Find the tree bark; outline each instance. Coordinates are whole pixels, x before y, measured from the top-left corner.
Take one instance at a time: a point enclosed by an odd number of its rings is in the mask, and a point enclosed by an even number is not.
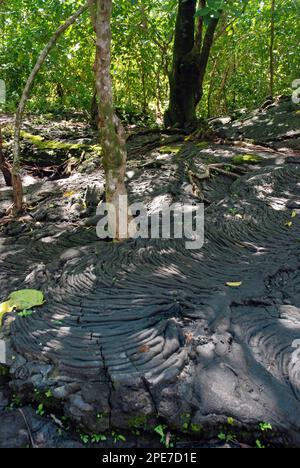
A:
[[[5,159],[3,152],[3,143],[1,127],[0,128],[0,170],[2,171],[5,181],[6,185],[10,187],[12,186],[12,177],[11,168],[9,164]]]
[[[275,33],[275,12],[276,2],[275,0],[271,0],[271,19],[270,38],[269,59],[270,63],[269,64],[269,74],[270,80],[269,89],[270,97],[273,98],[274,96],[274,68],[275,70],[274,61],[274,55]]]
[[[197,106],[202,98],[203,94],[203,85],[206,72],[210,56],[211,49],[213,45],[214,41],[214,36],[217,26],[219,22],[218,18],[212,18],[207,28],[202,47],[200,55],[198,64],[199,72],[199,76],[198,87],[196,93],[195,103],[195,107]]]
[[[127,195],[125,183],[125,177],[127,157],[126,142],[126,136],[124,128],[121,122],[115,113],[113,106],[113,89],[110,71],[111,63],[111,28],[112,0],[91,0],[90,4],[91,6],[92,20],[96,33],[96,58],[95,63],[96,87],[98,96],[99,114],[100,117],[99,124],[103,149],[103,162],[106,178],[106,202],[111,204],[115,207],[116,215],[114,230],[116,239],[122,239],[127,238],[128,233],[121,230],[119,222],[122,216],[128,220],[127,212],[121,214],[122,208],[121,197]],[[112,224],[114,220],[110,220]]]
[[[93,130],[98,130],[99,126],[99,109],[97,97],[97,92],[96,89],[93,95],[91,103],[90,118],[90,124]]]
[[[196,121],[195,104],[194,100],[198,78],[197,58],[192,56],[192,51],[194,47],[196,0],[179,0],[179,4],[175,30],[174,47],[172,68],[169,79],[170,85],[170,99],[169,108],[166,113],[165,118],[165,122],[167,126],[174,126],[183,127],[188,124],[194,124]]]
[[[213,17],[210,21],[203,38],[204,30],[204,26],[202,18],[198,18],[197,28],[195,28],[195,17],[197,0],[179,0],[178,12],[176,21],[174,47],[173,62],[172,68],[169,79],[170,83],[170,96],[169,107],[165,115],[165,125],[190,129],[194,129],[197,125],[196,108],[200,101],[203,95],[203,84],[212,46],[214,39],[214,35],[219,19]],[[199,0],[199,6],[204,7],[206,3],[205,0]]]
[[[26,104],[28,100],[31,89],[38,73],[52,49],[61,35],[80,17],[82,13],[88,9],[88,0],[86,4],[79,8],[77,12],[67,19],[65,23],[60,26],[55,32],[41,53],[28,79],[24,89],[22,95],[16,114],[14,132],[13,155],[12,177],[14,197],[14,213],[17,215],[21,214],[23,210],[23,188],[20,173],[20,135],[23,116]]]

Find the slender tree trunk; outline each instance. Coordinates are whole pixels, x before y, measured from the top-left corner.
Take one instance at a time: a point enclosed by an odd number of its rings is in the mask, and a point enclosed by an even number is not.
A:
[[[227,111],[226,91],[226,87],[229,75],[230,75],[231,64],[229,62],[229,64],[226,68],[220,85],[217,97],[217,102],[221,103],[222,101],[222,95],[223,97],[223,101],[226,107],[222,106],[222,113],[224,112],[226,115]]]
[[[99,126],[99,108],[97,98],[97,92],[96,89],[93,95],[91,103],[90,120],[91,127],[95,130],[98,130]]]
[[[145,65],[143,61],[142,57],[140,57],[140,68],[141,72],[142,92],[142,110],[143,114],[147,115],[148,113],[147,90],[146,83],[146,77],[147,75],[145,71]]]
[[[217,26],[219,22],[218,18],[212,18],[207,28],[202,47],[199,59],[198,68],[199,66],[199,77],[198,86],[196,91],[195,104],[195,108],[199,103],[203,96],[203,86],[206,72],[210,56],[211,51],[214,41],[214,36]]]
[[[30,92],[36,77],[47,57],[61,35],[80,17],[82,13],[88,9],[88,1],[77,12],[67,19],[67,21],[58,28],[53,35],[50,40],[41,53],[28,79],[22,94],[16,115],[15,122],[13,152],[12,178],[14,197],[14,214],[19,215],[23,210],[23,190],[20,172],[20,135],[23,116],[26,104],[29,98]]]
[[[270,80],[269,89],[270,97],[273,98],[274,96],[274,68],[275,70],[274,61],[274,55],[275,33],[275,16],[276,0],[271,0],[271,23],[270,38],[269,59],[270,63],[269,64],[269,74]]]
[[[112,0],[90,0],[91,8],[92,18],[96,34],[96,62],[95,60],[96,85],[98,96],[99,113],[100,119],[99,125],[103,149],[103,161],[106,178],[106,202],[114,205],[116,212],[116,220],[110,219],[110,226],[113,230],[117,239],[122,239],[127,238],[128,233],[120,230],[120,219],[122,217],[128,220],[127,213],[122,212],[122,196],[126,196],[127,192],[125,184],[125,177],[127,156],[126,143],[126,136],[124,128],[121,122],[115,113],[113,106],[113,92],[112,81],[110,72],[111,62],[111,28]],[[115,226],[112,226],[115,220]]]
[[[9,164],[5,159],[3,152],[3,143],[1,127],[0,128],[0,170],[2,171],[5,181],[6,185],[10,187],[12,186],[12,177],[11,168]]]
[[[170,85],[170,96],[169,107],[165,115],[165,124],[168,126],[175,126],[192,129],[197,126],[196,108],[200,101],[203,95],[203,84],[212,46],[214,39],[214,34],[219,21],[217,18],[212,18],[209,23],[204,34],[204,26],[202,18],[197,18],[197,29],[195,23],[195,17],[197,0],[178,0],[179,2],[175,31],[174,49],[172,70],[169,77]],[[205,0],[199,0],[199,6],[203,8],[206,4]]]
[[[208,93],[207,100],[207,117],[208,119],[212,117],[211,107],[213,106],[211,104],[214,87],[214,83],[215,75],[217,68],[218,64],[218,60],[219,56],[217,56],[214,61],[214,62],[211,74],[210,75],[210,80]]]

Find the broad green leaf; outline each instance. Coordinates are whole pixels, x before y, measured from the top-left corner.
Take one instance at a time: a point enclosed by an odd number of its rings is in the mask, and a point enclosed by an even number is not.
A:
[[[27,289],[26,290],[22,290],[11,293],[7,301],[3,302],[0,306],[0,327],[2,324],[3,316],[7,313],[14,311],[12,310],[24,311],[28,310],[34,307],[43,305],[45,301],[44,302],[44,297],[43,293],[37,290]]]
[[[17,291],[13,293],[9,296],[9,301],[13,308],[19,310],[27,310],[33,308],[31,307],[40,306],[44,304],[44,296],[42,292],[35,290],[27,289],[29,290],[23,290]]]

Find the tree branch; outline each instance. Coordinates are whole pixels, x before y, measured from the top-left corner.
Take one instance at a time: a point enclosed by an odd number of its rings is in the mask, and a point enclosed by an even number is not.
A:
[[[37,75],[40,69],[44,63],[47,57],[59,38],[81,15],[84,12],[89,8],[89,0],[83,6],[79,8],[77,12],[67,19],[55,32],[39,56],[37,61],[28,79],[24,89],[22,95],[16,114],[14,132],[13,155],[13,163],[12,170],[14,193],[14,210],[16,214],[20,213],[23,208],[23,194],[22,185],[20,177],[20,135],[22,120],[26,104],[29,98],[30,91]]]
[[[225,24],[215,37],[215,41],[217,41],[225,32],[228,28],[236,22],[238,18],[244,14],[246,10],[250,0],[245,0],[245,4],[240,14],[235,17],[230,21],[225,23]]]
[[[96,32],[97,13],[97,5],[96,0],[88,0],[88,6],[90,13],[92,24],[93,27],[95,32]]]
[[[203,16],[199,16],[198,19],[197,23],[197,27],[195,37],[195,50],[200,53],[202,45],[203,35]],[[199,0],[199,3],[198,8],[205,8],[206,4],[206,0]]]
[[[203,45],[201,51],[199,63],[200,65],[200,69],[204,72],[202,78],[203,80],[204,76],[207,66],[210,54],[211,49],[214,42],[214,35],[219,22],[219,18],[212,18],[207,28],[203,42]]]

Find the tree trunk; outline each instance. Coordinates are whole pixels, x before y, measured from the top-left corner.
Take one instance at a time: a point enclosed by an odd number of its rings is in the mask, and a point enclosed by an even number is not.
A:
[[[210,54],[214,39],[214,35],[219,19],[215,18],[211,19],[207,28],[203,39],[203,32],[204,28],[202,18],[198,19],[198,28],[195,27],[195,17],[197,0],[179,0],[179,4],[175,30],[175,34],[173,60],[172,68],[169,79],[170,83],[170,96],[169,107],[165,115],[165,122],[166,126],[175,126],[190,129],[194,129],[197,125],[196,108],[202,98],[203,92],[203,84]],[[200,0],[200,6],[205,6],[205,1]]]
[[[97,98],[97,92],[96,89],[93,95],[91,103],[90,118],[90,123],[93,130],[98,130],[99,126],[99,108]]]
[[[3,152],[3,143],[1,127],[0,128],[0,170],[2,171],[5,181],[6,185],[10,187],[12,186],[12,177],[11,168],[9,164],[5,159]]]
[[[96,54],[95,69],[100,121],[99,124],[103,149],[103,162],[106,178],[106,202],[114,205],[116,212],[115,227],[111,227],[117,239],[123,239],[128,237],[127,231],[121,230],[120,223],[120,219],[125,217],[128,224],[128,218],[127,213],[122,212],[122,196],[126,196],[127,192],[125,184],[125,176],[127,156],[126,143],[126,136],[124,128],[121,122],[115,113],[113,107],[113,92],[112,81],[110,72],[111,60],[111,28],[112,0],[91,0],[91,8],[92,18],[96,34]]]
[[[23,186],[20,174],[20,168],[17,166],[15,166],[12,171],[12,175],[13,197],[13,211],[14,215],[21,215],[24,209],[23,200]]]
[[[270,97],[273,98],[274,96],[274,68],[275,70],[274,63],[274,55],[275,33],[275,0],[271,0],[271,21],[270,38],[269,59],[270,63],[269,64],[269,75],[270,79],[269,88]]]
[[[199,56],[199,60],[198,64],[199,70],[199,78],[198,87],[196,91],[195,108],[199,103],[203,96],[203,86],[206,72],[210,56],[211,51],[214,41],[214,35],[219,22],[219,17],[211,19],[206,31],[201,52]]]
[[[179,0],[179,4],[175,30],[174,48],[173,57],[173,64],[169,79],[170,83],[170,99],[169,108],[165,116],[165,122],[167,126],[174,126],[183,127],[188,124],[192,124],[196,123],[195,100],[196,89],[199,78],[199,73],[197,65],[197,58],[191,53],[194,47],[196,0]]]
[[[69,18],[57,29],[46,46],[41,53],[28,79],[22,94],[16,115],[14,132],[12,176],[14,199],[14,213],[17,215],[21,214],[23,210],[23,190],[20,172],[20,135],[23,116],[26,104],[29,98],[30,91],[37,75],[40,69],[44,63],[47,57],[61,35],[80,17],[82,13],[88,9],[88,2]]]

